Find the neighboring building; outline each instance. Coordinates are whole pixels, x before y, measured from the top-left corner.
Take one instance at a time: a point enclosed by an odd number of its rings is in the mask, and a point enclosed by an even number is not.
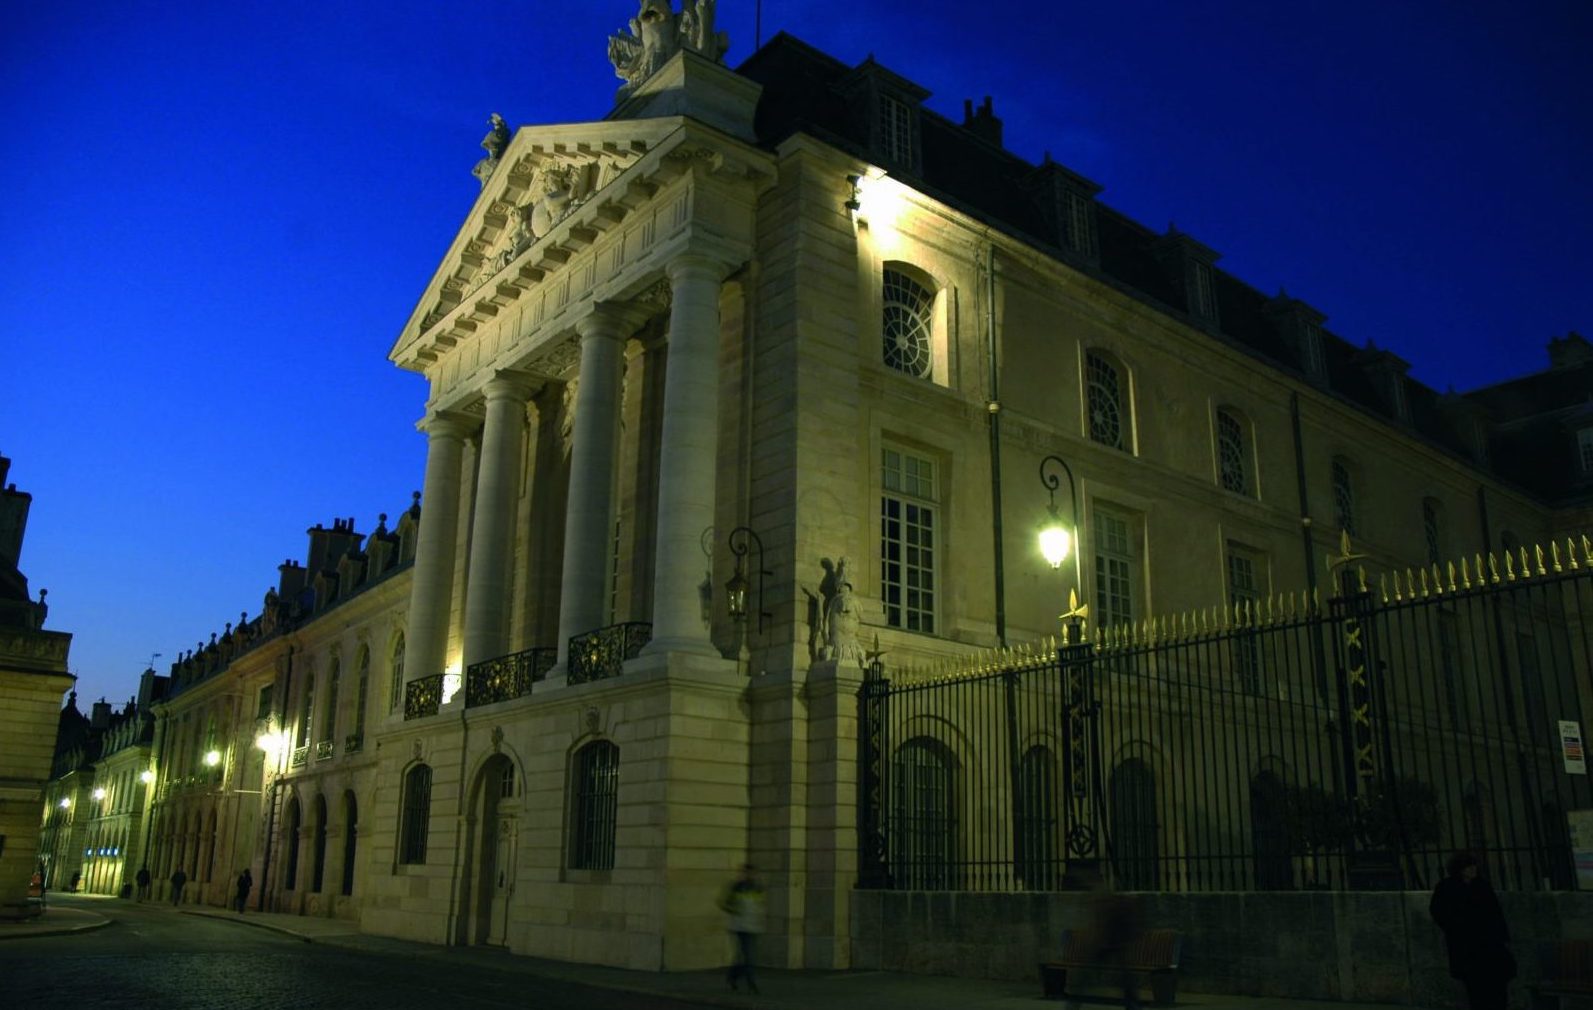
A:
[[[859,849],[858,693],[866,661],[883,655],[889,669],[960,663],[978,650],[1050,636],[1069,588],[1085,597],[1092,631],[1122,633],[1154,615],[1216,605],[1254,608],[1279,592],[1329,584],[1324,558],[1345,531],[1376,571],[1421,567],[1486,550],[1506,528],[1525,546],[1583,527],[1574,485],[1534,483],[1497,459],[1511,436],[1509,406],[1438,395],[1408,377],[1398,357],[1329,334],[1321,313],[1287,296],[1267,297],[1216,268],[1217,253],[1183,233],[1154,233],[1098,202],[1099,186],[1050,161],[1034,166],[1007,152],[989,102],[957,124],[923,108],[924,89],[868,60],[852,68],[781,34],[733,72],[716,63],[724,41],[699,23],[678,51],[623,39],[610,47],[627,85],[605,121],[493,130],[476,173],[483,191],[389,356],[427,379],[425,493],[394,533],[356,534],[352,520],[312,530],[308,565],[286,564],[265,610],[178,661],[157,718],[156,878],[179,865],[204,886],[193,899],[223,904],[229,876],[251,864],[266,907],[354,918],[369,932],[646,969],[691,969],[724,961],[718,890],[749,857],[770,887],[769,964],[832,969],[851,963]],[[1051,453],[1069,462],[1078,565],[1055,573],[1031,546],[1050,499],[1034,474]],[[931,794],[948,758],[917,738],[892,759]],[[1148,756],[1115,782],[1159,770]]]
[[[10,460],[0,455],[0,767],[6,770],[0,785],[0,918],[15,918],[38,914],[38,904],[29,898],[30,882],[38,865],[41,797],[50,771],[61,695],[75,679],[66,671],[70,634],[42,630],[47,612],[44,589],[34,602],[19,564],[31,496],[7,481]]]

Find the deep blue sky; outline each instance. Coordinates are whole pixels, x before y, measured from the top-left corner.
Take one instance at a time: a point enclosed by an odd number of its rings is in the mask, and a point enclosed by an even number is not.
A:
[[[83,698],[126,699],[151,652],[160,666],[260,601],[283,558],[303,558],[307,526],[349,515],[367,532],[381,510],[396,516],[422,481],[424,383],[384,358],[478,191],[470,171],[492,110],[516,125],[601,118],[615,88],[604,39],[635,12],[634,0],[211,4],[60,1],[10,5],[0,49],[0,451],[14,459],[11,479],[36,496],[21,566],[34,586],[51,589],[50,627],[75,633],[71,659]],[[1225,255],[1220,264],[1269,294],[1281,285],[1324,311],[1340,336],[1395,349],[1429,385],[1470,388],[1542,367],[1546,340],[1574,328],[1593,335],[1593,201],[1584,178],[1593,164],[1593,6],[1582,0],[1525,4],[1381,0],[1294,2],[949,3],[938,0],[768,0],[763,37],[783,29],[854,64],[868,55],[933,91],[930,107],[959,118],[963,98],[992,94],[1011,149],[1035,161],[1044,151],[1105,186],[1104,201],[1160,230],[1170,221]],[[752,50],[751,0],[719,0],[734,65]]]

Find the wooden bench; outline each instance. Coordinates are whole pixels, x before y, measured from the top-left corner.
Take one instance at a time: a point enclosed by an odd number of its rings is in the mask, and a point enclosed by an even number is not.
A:
[[[1142,975],[1149,977],[1155,1004],[1172,1005],[1176,1000],[1177,972],[1180,962],[1182,938],[1176,930],[1154,929],[1144,932],[1127,946],[1121,958],[1108,963],[1100,958],[1098,942],[1090,932],[1081,930],[1065,930],[1062,934],[1060,955],[1055,959],[1038,965],[1043,997],[1051,999],[1067,999],[1067,982],[1069,969],[1077,969],[1113,973],[1129,972],[1135,977],[1133,983],[1137,989]],[[1118,981],[1115,977],[1110,979],[1111,985]]]
[[[1542,943],[1538,947],[1539,981],[1529,987],[1534,1010],[1557,1010],[1562,996],[1593,997],[1593,939],[1570,939]]]

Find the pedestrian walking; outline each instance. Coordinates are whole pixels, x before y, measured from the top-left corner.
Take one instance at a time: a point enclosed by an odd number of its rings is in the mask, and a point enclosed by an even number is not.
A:
[[[737,878],[729,885],[719,901],[719,906],[728,915],[728,929],[734,945],[734,961],[728,972],[728,982],[733,990],[738,989],[738,980],[744,977],[751,992],[758,993],[753,967],[756,937],[765,929],[765,894],[755,878],[753,865],[749,863],[743,865]]]
[[[1517,975],[1517,965],[1508,947],[1509,933],[1497,896],[1485,878],[1481,877],[1479,859],[1475,854],[1463,851],[1453,855],[1447,863],[1447,876],[1435,887],[1430,904],[1430,914],[1444,934],[1448,954],[1450,974],[1464,984],[1470,1010],[1507,1010],[1507,983]]]
[[[148,898],[151,884],[151,875],[147,866],[142,866],[137,872],[135,878],[137,887],[136,900],[141,902]]]
[[[244,912],[249,894],[252,887],[252,878],[250,869],[246,867],[237,879],[235,901],[236,910],[240,915]]]
[[[171,890],[171,901],[174,906],[178,906],[181,902],[183,889],[188,879],[184,871],[179,868],[172,873],[170,878]]]

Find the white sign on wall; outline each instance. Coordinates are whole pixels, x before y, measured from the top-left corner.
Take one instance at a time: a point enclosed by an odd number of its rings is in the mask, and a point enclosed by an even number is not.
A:
[[[1576,721],[1560,720],[1558,724],[1565,770],[1569,774],[1587,774],[1585,754],[1580,724]]]

